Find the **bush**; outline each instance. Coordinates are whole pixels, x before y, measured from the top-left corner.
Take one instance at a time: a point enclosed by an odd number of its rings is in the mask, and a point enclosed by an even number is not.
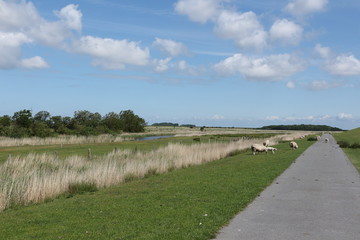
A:
[[[200,138],[198,137],[194,138],[193,137],[193,141],[200,142]]]
[[[317,138],[315,137],[310,137],[306,140],[309,141],[317,141]]]
[[[358,143],[354,143],[349,146],[349,147],[353,149],[356,149],[360,148],[360,144]]]
[[[95,184],[93,183],[74,183],[69,185],[68,193],[71,195],[78,194],[82,194],[86,192],[96,192],[98,190]]]
[[[343,148],[349,148],[350,144],[348,142],[344,141],[339,141],[337,142],[340,147]]]

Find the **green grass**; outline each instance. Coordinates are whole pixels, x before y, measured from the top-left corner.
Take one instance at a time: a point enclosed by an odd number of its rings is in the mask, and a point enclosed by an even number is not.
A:
[[[134,180],[124,184],[93,192],[74,195],[73,197],[63,196],[43,204],[6,210],[0,214],[0,235],[2,239],[140,239],[211,239],[222,226],[227,223],[237,213],[244,208],[297,158],[312,142],[304,140],[298,141],[300,149],[291,151],[287,143],[282,143],[277,146],[279,150],[276,154],[261,154],[253,156],[249,150],[234,156],[201,165],[173,171],[162,175],[153,175],[143,179]]]
[[[339,142],[340,141],[344,141],[350,144],[359,143],[360,143],[360,128],[357,128],[352,130],[340,133],[334,134],[335,139]],[[348,157],[360,173],[360,149],[358,148],[354,149],[348,148],[343,148],[343,150]]]

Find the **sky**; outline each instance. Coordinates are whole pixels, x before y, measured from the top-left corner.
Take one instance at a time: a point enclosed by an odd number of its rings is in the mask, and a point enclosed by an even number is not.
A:
[[[51,115],[72,116],[76,110],[85,110],[105,114],[129,109],[144,119],[149,124],[165,122],[203,126],[242,127],[256,127],[281,124],[322,124],[347,129],[357,128],[360,124],[360,109],[358,105],[360,98],[360,14],[360,0],[350,0],[159,0],[155,1],[127,0],[70,0],[57,1],[35,0],[0,0],[0,116],[13,114],[24,109],[30,109],[34,115],[41,110],[49,111]]]

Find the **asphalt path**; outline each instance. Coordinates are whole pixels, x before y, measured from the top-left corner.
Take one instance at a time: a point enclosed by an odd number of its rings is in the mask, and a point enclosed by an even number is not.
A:
[[[322,140],[315,143],[309,148],[271,185],[243,211],[233,218],[228,225],[219,231],[216,240],[298,240],[302,239],[311,240],[360,240],[360,175],[337,144],[331,135],[326,134],[322,136]],[[324,138],[329,138],[329,143],[325,142]]]

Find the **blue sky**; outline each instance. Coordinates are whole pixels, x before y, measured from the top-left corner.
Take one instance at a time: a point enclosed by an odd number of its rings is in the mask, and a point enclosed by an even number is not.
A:
[[[0,62],[1,102],[0,115],[10,115],[22,109],[31,109],[34,114],[45,109],[53,115],[72,116],[75,110],[87,110],[103,114],[130,109],[143,118],[150,124],[157,122],[171,122],[211,126],[258,127],[277,124],[323,124],[348,129],[359,127],[360,109],[357,105],[360,99],[360,33],[359,20],[360,2],[356,0],[337,1],[331,0],[265,0],[261,1],[241,0],[165,0],[151,1],[129,0],[28,1],[0,0]]]

